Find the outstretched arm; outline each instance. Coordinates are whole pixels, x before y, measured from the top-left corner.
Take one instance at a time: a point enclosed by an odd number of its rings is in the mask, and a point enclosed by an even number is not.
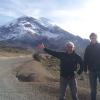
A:
[[[44,51],[51,55],[55,57],[60,58],[61,54],[61,52],[57,52],[49,49],[48,48],[44,48]]]
[[[61,57],[61,52],[57,52],[50,49],[46,48],[44,44],[42,43],[39,47],[40,49],[41,47],[44,51],[53,56],[59,58]]]

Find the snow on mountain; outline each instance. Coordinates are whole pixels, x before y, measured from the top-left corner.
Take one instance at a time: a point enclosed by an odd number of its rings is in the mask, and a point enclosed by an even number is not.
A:
[[[25,34],[30,33],[34,35],[35,34],[44,36],[44,35],[48,37],[49,38],[53,38],[58,36],[58,34],[55,34],[49,31],[48,32],[48,28],[53,27],[53,25],[48,22],[47,19],[43,18],[41,18],[41,21],[36,19],[34,19],[31,17],[22,17],[18,19],[17,19],[12,22],[7,24],[8,25],[5,25],[0,28],[2,31],[2,33],[0,30],[0,34],[3,35],[0,39],[0,41],[4,40],[8,40],[8,39],[12,38],[14,39],[23,37]],[[8,33],[6,34],[5,32],[6,32]],[[2,30],[6,30],[4,31]]]
[[[52,27],[56,25],[55,23],[54,23],[50,20],[46,18],[42,17],[38,19],[38,22],[42,25],[46,27]]]
[[[87,43],[87,40],[85,40],[66,31],[62,29],[53,23],[49,20],[45,18],[36,19],[32,17],[22,16],[24,17],[21,17],[12,21],[11,23],[7,23],[6,25],[0,27],[0,41],[3,42],[1,41],[6,41],[10,44],[14,46],[17,46],[25,48],[30,48],[39,43],[45,42],[50,48],[59,49],[63,48],[63,47],[66,42],[67,41],[71,40],[72,41],[79,47],[83,48],[87,45],[84,44]]]

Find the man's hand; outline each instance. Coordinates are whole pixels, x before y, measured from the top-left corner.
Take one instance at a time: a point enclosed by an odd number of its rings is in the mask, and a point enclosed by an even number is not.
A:
[[[43,43],[38,45],[38,49],[44,49],[45,47]]]

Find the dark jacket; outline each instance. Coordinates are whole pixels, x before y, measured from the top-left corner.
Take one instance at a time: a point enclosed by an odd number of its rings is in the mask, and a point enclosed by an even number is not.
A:
[[[80,56],[79,56],[74,52],[71,54],[66,53],[68,52],[58,52],[50,50],[46,48],[43,50],[45,51],[51,55],[58,58],[59,60],[60,58],[60,75],[63,77],[73,77],[74,75],[74,71],[78,70],[77,69],[77,64],[81,64],[80,65],[78,72],[80,75],[83,70],[83,62]]]
[[[84,71],[87,71],[87,69],[90,71],[100,71],[100,43],[92,44],[91,42],[90,45],[88,45],[85,51],[84,58]]]

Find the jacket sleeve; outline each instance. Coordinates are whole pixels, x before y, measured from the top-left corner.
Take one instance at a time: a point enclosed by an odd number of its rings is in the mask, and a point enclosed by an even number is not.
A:
[[[44,47],[44,51],[51,55],[55,57],[60,58],[61,54],[61,52],[58,52],[45,48]]]
[[[87,47],[84,54],[84,71],[87,72],[88,66],[88,54],[89,56],[88,51],[88,47]]]
[[[78,72],[78,74],[81,74],[83,71],[83,61],[81,57],[79,55],[77,59],[78,61],[77,62],[80,66]]]

